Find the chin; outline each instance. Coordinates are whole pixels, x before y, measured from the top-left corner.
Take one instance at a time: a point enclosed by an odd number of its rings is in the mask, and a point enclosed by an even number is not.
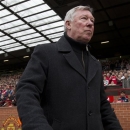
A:
[[[92,38],[84,37],[80,37],[78,40],[79,42],[87,44],[91,39]]]
[[[84,40],[88,42],[91,40],[91,37],[84,37]]]
[[[86,40],[82,40],[81,42],[85,44],[86,44],[90,41]]]
[[[87,43],[92,39],[85,39],[84,42]]]

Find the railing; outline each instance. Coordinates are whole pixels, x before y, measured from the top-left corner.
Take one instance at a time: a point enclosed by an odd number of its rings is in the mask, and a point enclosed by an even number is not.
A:
[[[105,86],[105,91],[108,96],[110,95],[113,96],[119,96],[121,91],[125,91],[126,95],[130,95],[130,88],[122,88],[122,86],[119,86],[115,85],[113,86]]]

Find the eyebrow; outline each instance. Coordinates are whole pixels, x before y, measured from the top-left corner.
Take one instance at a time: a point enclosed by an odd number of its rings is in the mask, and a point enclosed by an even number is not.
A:
[[[92,15],[92,18],[95,22],[95,19]],[[84,16],[88,17],[88,15],[81,15]]]

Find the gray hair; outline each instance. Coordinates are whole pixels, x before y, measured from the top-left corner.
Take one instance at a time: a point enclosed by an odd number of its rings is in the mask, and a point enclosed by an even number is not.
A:
[[[66,21],[72,21],[75,15],[75,12],[78,10],[87,10],[91,12],[92,13],[93,13],[93,9],[89,6],[77,6],[73,8],[67,12],[65,17],[64,20],[64,31],[66,32],[67,29],[65,25]]]

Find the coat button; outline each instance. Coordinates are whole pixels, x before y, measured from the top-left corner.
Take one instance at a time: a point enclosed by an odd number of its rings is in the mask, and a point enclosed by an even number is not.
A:
[[[90,116],[93,114],[90,110],[88,114]]]

